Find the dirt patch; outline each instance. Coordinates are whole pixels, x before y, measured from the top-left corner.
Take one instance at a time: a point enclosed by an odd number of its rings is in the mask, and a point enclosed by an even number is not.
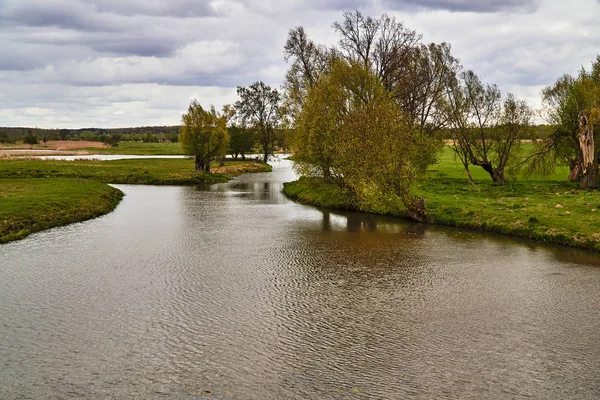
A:
[[[84,141],[48,141],[46,146],[40,143],[40,144],[32,146],[24,144],[12,145],[4,145],[0,144],[0,158],[6,158],[51,155],[86,155],[91,154],[90,152],[82,149],[87,148],[105,148],[110,146],[100,142]]]
[[[40,144],[32,146],[25,144],[10,145],[6,145],[0,144],[0,150],[18,150],[22,149],[27,150],[38,150],[42,151],[46,150],[65,151],[81,149],[86,148],[102,148],[111,147],[108,145],[100,142],[84,141],[48,141],[46,147],[40,141]]]

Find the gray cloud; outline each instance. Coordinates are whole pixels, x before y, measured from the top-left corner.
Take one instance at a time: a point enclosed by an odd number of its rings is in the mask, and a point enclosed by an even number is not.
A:
[[[288,30],[302,24],[315,42],[329,45],[338,42],[330,23],[342,20],[342,11],[357,9],[368,15],[377,16],[384,12],[392,14],[411,28],[423,33],[425,41],[451,42],[454,55],[488,82],[499,84],[504,92],[510,90],[538,105],[540,88],[551,83],[563,73],[576,73],[578,68],[594,59],[600,45],[596,27],[600,13],[597,0],[572,0],[575,4],[566,4],[560,0],[534,1],[495,0],[480,3],[457,0],[407,0],[403,2],[388,0],[215,0],[202,2],[190,0],[52,0],[0,0],[0,88],[0,92],[12,94],[0,97],[0,124],[58,127],[176,124],[191,98],[218,106],[235,101],[235,87],[262,80],[276,88],[280,85],[287,69],[282,52]]]
[[[486,0],[482,1],[464,0],[384,0],[384,5],[394,9],[405,9],[409,8],[437,10],[445,10],[459,12],[466,12],[485,13],[503,11],[522,11],[533,12],[539,7],[539,0]]]

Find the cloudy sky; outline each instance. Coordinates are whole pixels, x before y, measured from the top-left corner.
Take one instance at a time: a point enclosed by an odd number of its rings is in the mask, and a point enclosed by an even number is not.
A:
[[[465,68],[472,69],[488,82],[498,84],[503,92],[511,91],[535,106],[540,106],[540,90],[564,73],[575,74],[582,65],[588,66],[600,51],[600,0],[387,0],[0,0],[0,126],[26,126],[52,128],[118,127],[178,124],[191,99],[196,98],[204,105],[220,106],[236,101],[235,87],[261,80],[278,88],[288,67],[283,60],[283,46],[289,29],[302,24],[315,42],[331,46],[338,40],[330,24],[342,19],[342,11],[357,9],[368,15],[378,16],[386,12],[421,33],[426,42],[449,42]]]

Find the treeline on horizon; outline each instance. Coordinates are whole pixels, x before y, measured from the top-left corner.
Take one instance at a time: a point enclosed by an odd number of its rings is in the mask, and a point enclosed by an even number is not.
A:
[[[68,129],[52,129],[25,127],[0,127],[0,143],[15,143],[24,139],[29,134],[33,134],[39,141],[48,140],[80,141],[78,140],[105,142],[109,143],[115,140],[120,141],[159,142],[177,142],[179,133],[181,126],[152,126],[120,128],[90,128]]]
[[[110,142],[110,137],[115,136],[119,137],[119,141],[147,142],[151,143],[168,142],[176,143],[181,129],[180,125],[172,126],[151,126],[120,128],[79,128],[75,129],[57,128],[10,127],[0,127],[0,143],[13,144],[23,140],[31,132],[40,142],[45,137],[49,140],[55,141],[59,140],[68,141],[87,141]],[[547,138],[554,128],[552,125],[540,124],[534,127],[528,140],[535,140]],[[451,132],[447,129],[442,129],[441,138],[451,139]]]

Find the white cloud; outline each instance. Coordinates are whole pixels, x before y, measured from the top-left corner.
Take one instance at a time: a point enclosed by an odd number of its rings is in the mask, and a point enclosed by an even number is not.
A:
[[[236,101],[235,87],[262,80],[278,88],[287,69],[282,53],[288,30],[302,24],[312,39],[329,46],[337,42],[331,23],[342,18],[341,10],[357,8],[376,17],[383,12],[392,13],[409,27],[423,33],[424,41],[451,42],[454,55],[488,82],[498,84],[504,92],[510,91],[538,106],[540,90],[564,73],[576,73],[579,67],[592,61],[600,50],[600,37],[596,33],[600,10],[597,0],[574,0],[568,3],[557,0],[534,1],[498,0],[480,3],[457,0],[364,0],[340,1],[217,0],[200,2],[193,0],[55,0],[5,0],[0,7],[0,92],[8,95],[0,96],[0,124],[4,126],[85,127],[108,127],[178,123],[191,98],[197,98],[202,104],[219,106]]]

